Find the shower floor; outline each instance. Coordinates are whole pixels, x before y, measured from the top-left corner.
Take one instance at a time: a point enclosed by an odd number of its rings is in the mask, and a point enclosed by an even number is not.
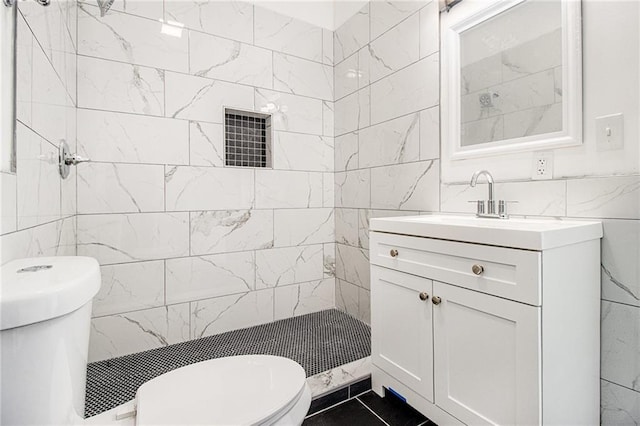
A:
[[[301,364],[308,377],[368,356],[371,352],[370,326],[334,309],[319,312],[225,333],[120,357],[88,364],[85,409],[85,417],[90,417],[115,407],[134,398],[138,387],[144,383],[162,374],[183,366],[211,359],[229,356],[251,354],[265,354],[283,356],[294,360]]]

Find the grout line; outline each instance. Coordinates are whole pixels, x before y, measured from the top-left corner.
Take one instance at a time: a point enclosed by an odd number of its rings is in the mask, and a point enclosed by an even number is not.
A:
[[[390,426],[389,423],[388,423],[383,419],[374,411],[358,398],[354,398],[361,404],[382,422],[384,425],[389,426]]]

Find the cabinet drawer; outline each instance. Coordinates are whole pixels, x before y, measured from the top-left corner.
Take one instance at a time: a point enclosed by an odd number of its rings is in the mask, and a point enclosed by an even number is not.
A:
[[[541,305],[541,252],[489,246],[375,232],[370,232],[370,260],[372,264],[467,288],[489,294],[537,306]],[[471,270],[476,265],[481,266],[483,270],[478,276]]]

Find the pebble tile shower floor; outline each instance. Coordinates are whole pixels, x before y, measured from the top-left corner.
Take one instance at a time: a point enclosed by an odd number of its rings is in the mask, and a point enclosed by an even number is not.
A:
[[[88,364],[85,411],[85,417],[93,416],[133,399],[139,386],[159,375],[183,366],[211,359],[229,356],[251,354],[264,354],[284,356],[294,360],[302,365],[308,377],[371,355],[370,327],[340,311],[333,309],[224,333],[134,354]]]

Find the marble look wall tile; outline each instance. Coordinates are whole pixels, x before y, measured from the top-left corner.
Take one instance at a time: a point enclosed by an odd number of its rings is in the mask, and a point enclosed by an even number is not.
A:
[[[165,74],[162,70],[86,57],[78,56],[78,107],[144,114],[160,116],[164,115],[164,82]]]
[[[166,116],[171,117],[217,123],[222,123],[224,118],[224,107],[229,107],[253,111],[254,106],[253,99],[253,88],[247,86],[199,77],[167,72],[166,77]]]
[[[323,29],[303,21],[279,14],[261,7],[255,7],[255,44],[262,47],[319,62],[323,62]],[[332,61],[327,64],[332,65]]]
[[[423,160],[439,158],[440,156],[440,122],[439,105],[420,112],[420,159]]]
[[[177,303],[247,292],[255,289],[255,264],[253,252],[238,252],[214,255],[173,259],[166,260],[166,297],[167,303]]]
[[[561,66],[554,68],[554,91],[555,95],[554,100],[557,103],[562,103],[563,86],[562,75],[563,70]]]
[[[166,211],[249,209],[254,205],[254,169],[222,168],[187,166],[166,167],[165,174]]]
[[[494,98],[494,105],[497,111],[506,114],[535,107],[547,105],[554,103],[555,97],[554,87],[555,83],[553,70],[546,70],[539,73],[526,76],[491,88],[491,91],[499,94],[499,96]]]
[[[370,291],[359,287],[358,292],[358,314],[357,318],[363,322],[370,325],[371,323],[371,312]]]
[[[358,154],[359,144],[358,140],[359,136],[358,132],[351,132],[335,138],[335,170],[340,171],[353,170],[359,168],[359,158]]]
[[[640,308],[611,302],[602,301],[601,346],[601,377],[606,380],[640,392],[640,365],[637,361],[640,357]]]
[[[328,30],[323,28],[323,53],[322,62],[328,65],[333,66],[334,62],[333,39],[333,31]]]
[[[322,122],[323,124],[322,135],[329,136],[333,137],[335,133],[334,124],[334,106],[335,106],[334,102],[322,101]]]
[[[364,168],[385,165],[404,163],[418,161],[420,156],[420,113],[415,113],[361,130],[359,134],[359,167]]]
[[[274,210],[274,243],[276,247],[293,246],[308,244],[327,243],[335,241],[334,224],[334,213],[332,208],[319,208],[317,209],[284,209]]]
[[[17,177],[15,174],[0,172],[0,201],[1,205],[0,212],[0,235],[9,233],[17,230]]]
[[[356,318],[358,317],[358,297],[359,288],[355,285],[338,278],[336,281],[335,298],[336,308]]]
[[[322,178],[322,173],[316,172],[281,171],[275,170],[256,170],[256,193],[255,206],[258,208],[302,208],[321,207],[323,201]]]
[[[315,99],[262,89],[255,89],[255,106],[257,111],[272,114],[272,125],[274,130],[279,131],[287,131],[319,135],[323,135],[323,101]]]
[[[503,81],[508,81],[549,69],[562,65],[562,30],[559,26],[556,30],[551,31],[536,38],[507,49],[502,52],[502,77]]]
[[[357,209],[345,209],[339,208],[335,210],[335,226],[336,242],[344,244],[358,247],[358,218],[359,214]]]
[[[461,94],[465,95],[500,84],[502,80],[502,64],[500,54],[495,54],[472,63],[462,65],[460,76],[461,82]]]
[[[603,220],[603,227],[604,235],[601,246],[601,265],[602,299],[640,307],[640,265],[637,261],[640,257],[640,220]]]
[[[164,33],[160,31],[162,23],[157,20],[152,20],[114,11],[101,17],[99,8],[95,6],[79,3],[78,31],[81,36],[79,40],[78,54],[181,72],[189,72],[189,52],[188,37],[176,37]]]
[[[285,286],[291,284],[318,280],[322,279],[324,275],[323,256],[323,245],[311,245],[309,246],[278,248],[256,251],[256,289],[272,287]]]
[[[358,225],[358,246],[365,249],[369,250],[369,233],[370,219],[373,218],[396,217],[401,216],[416,216],[421,213],[418,211],[384,210],[372,210],[362,209],[359,210]]]
[[[369,208],[371,199],[371,178],[369,169],[364,169],[355,171],[339,172],[335,173],[335,200],[336,207],[351,208]]]
[[[114,2],[110,10],[117,10],[128,14],[155,19],[155,20],[164,18],[164,2],[129,0],[125,0],[121,2]],[[91,4],[91,0],[81,0],[84,2]]]
[[[16,24],[16,89],[16,118],[27,126],[31,126],[32,110],[32,75],[34,40],[33,35],[22,15],[18,12]]]
[[[189,254],[189,236],[188,213],[144,213],[136,214],[78,215],[78,234],[77,238],[78,248],[78,255],[95,257],[103,265],[184,256]]]
[[[420,29],[419,14],[416,13],[384,34],[380,37],[369,44],[365,52],[369,57],[369,70],[371,77],[371,81],[376,81],[417,61],[420,59],[419,36]]]
[[[483,119],[462,124],[461,135],[461,143],[465,146],[469,146],[477,144],[500,140],[504,140],[504,115]]]
[[[259,291],[255,291],[209,299],[195,302],[191,302],[191,317],[192,337],[200,338],[229,331],[253,326],[274,321],[273,302],[273,289]]]
[[[429,0],[421,0],[417,1],[387,1],[371,2],[371,39],[374,40],[410,16],[430,2]]]
[[[317,281],[282,287],[278,287],[274,290],[275,294],[274,317],[275,320],[289,318],[333,308],[334,304],[335,280],[331,278]]]
[[[357,54],[358,58],[358,66],[357,70],[358,80],[358,88],[361,89],[369,85],[372,81],[371,74],[371,63],[372,59],[369,50],[370,45],[367,45],[359,50]]]
[[[640,424],[640,393],[604,380],[601,380],[601,407],[600,411],[601,417],[600,421],[602,426],[635,425]]]
[[[190,336],[189,323],[189,304],[166,306],[145,310],[120,314],[93,319],[91,325],[89,356],[89,363],[165,346],[189,340]]]
[[[164,305],[164,261],[154,261],[102,266],[101,271],[102,280],[100,290],[93,300],[92,316],[96,317],[158,307]]]
[[[413,112],[428,108],[439,103],[439,56],[434,54],[371,85],[371,123],[374,124]]]
[[[335,102],[335,134],[338,136],[366,127],[370,124],[371,102],[370,87],[362,89]]]
[[[97,213],[126,213],[164,211],[164,166],[158,165],[123,164],[103,163],[89,163],[78,168],[78,213],[82,214]]]
[[[567,180],[567,216],[582,217],[634,219],[640,219],[640,183],[640,176],[629,176],[627,177],[616,177],[573,179]]]
[[[323,173],[323,207],[335,207],[335,184],[334,173]]]
[[[273,82],[273,73],[272,52],[268,50],[259,48],[239,42],[193,31],[189,32],[189,70],[192,75],[265,88],[272,88]]]
[[[510,214],[519,215],[544,216],[565,216],[566,210],[566,181],[530,181],[528,182],[500,182],[495,184],[494,188],[495,198],[518,202],[507,205]],[[487,187],[484,183],[472,188],[467,184],[442,184],[441,189],[441,211],[453,213],[475,213],[475,206],[467,202],[487,198]]]
[[[439,211],[439,160],[420,162],[376,168],[372,169],[371,174],[372,197],[371,204],[372,208],[385,209],[434,211]]]
[[[78,146],[79,154],[94,161],[161,164],[189,164],[189,134],[188,123],[184,121],[138,115],[100,111],[78,108]]]
[[[427,6],[420,10],[420,59],[424,58],[438,51],[440,47],[440,33],[439,28],[440,6],[438,1],[431,1]]]
[[[323,258],[324,268],[324,278],[331,277],[335,277],[335,255],[336,247],[335,249],[336,243],[329,243],[327,244],[323,244],[323,252],[324,260]]]
[[[562,117],[563,115],[561,102],[553,104],[537,107],[504,115],[504,130],[503,137],[506,139],[522,137],[562,131],[563,127]]]
[[[348,384],[367,378],[371,375],[371,361],[369,356],[364,358],[315,375],[306,379],[314,398],[326,394],[343,387]]]
[[[339,28],[334,32],[334,53],[335,63],[339,63],[368,43],[370,39],[369,30],[369,4],[367,4]]]
[[[358,75],[359,69],[358,54],[355,53],[334,67],[335,100],[337,100],[358,90]]]
[[[191,212],[190,217],[191,239],[190,238],[191,255],[198,255],[260,249],[273,247],[274,236],[273,231],[273,210],[229,210],[227,211],[197,212]]]
[[[76,255],[76,218],[73,216],[64,219],[4,235],[0,237],[0,248],[1,252],[0,261],[3,264],[12,260],[28,257],[53,256],[72,256]]]
[[[164,4],[165,19],[182,23],[188,28],[248,43],[253,43],[253,24],[254,16],[253,11],[254,7],[252,3],[236,1],[227,1],[223,2],[213,1],[181,0],[166,0]]]
[[[221,124],[206,123],[193,121],[189,123],[189,156],[191,165],[204,166],[223,167],[225,163],[224,138],[224,126]]]
[[[326,172],[333,171],[334,155],[334,141],[332,137],[319,136],[285,132],[275,132],[273,142],[274,169],[289,170],[320,171]]]
[[[329,101],[333,101],[333,67],[315,62],[291,56],[278,53],[273,53],[273,73],[274,89],[292,94],[317,98]]]
[[[341,244],[336,244],[336,277],[340,279],[356,285],[365,289],[370,289],[370,275],[369,254],[368,250],[364,250],[359,248]]]

